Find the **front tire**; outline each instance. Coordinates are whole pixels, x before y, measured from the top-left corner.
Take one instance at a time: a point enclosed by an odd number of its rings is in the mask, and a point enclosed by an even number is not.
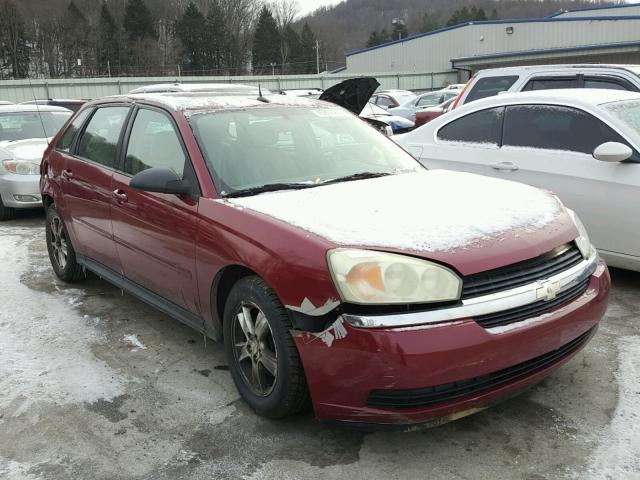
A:
[[[231,375],[242,398],[260,415],[271,418],[280,418],[294,414],[305,408],[308,403],[308,393],[306,379],[298,352],[290,333],[291,323],[285,309],[273,291],[263,280],[256,276],[241,278],[231,289],[225,305],[224,316],[224,330],[225,348]]]
[[[6,207],[3,203],[1,197],[0,199],[0,221],[4,221],[13,219],[16,215],[16,211],[14,208]]]
[[[81,280],[84,276],[83,268],[77,263],[75,251],[72,245],[62,218],[53,203],[47,210],[46,219],[46,242],[50,260],[55,274],[63,281],[72,283]]]

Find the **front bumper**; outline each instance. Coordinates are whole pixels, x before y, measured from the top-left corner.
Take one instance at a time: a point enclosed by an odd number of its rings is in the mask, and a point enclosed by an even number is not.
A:
[[[354,326],[341,317],[328,329],[320,333],[293,331],[294,338],[303,362],[316,416],[323,420],[336,420],[363,425],[369,424],[410,427],[415,424],[430,423],[438,424],[473,413],[514,395],[544,378],[578,352],[591,338],[607,307],[610,279],[605,263],[598,259],[596,269],[591,271],[586,290],[578,297],[550,312],[512,324],[502,329],[485,329],[471,318],[443,318],[444,322],[416,324],[405,326],[371,328]],[[511,377],[508,381],[437,403],[399,408],[381,408],[371,401],[372,392],[424,390],[429,387],[461,384],[547,356],[554,351],[561,351],[562,355],[519,376]],[[571,344],[584,334],[583,341]]]
[[[39,175],[20,175],[9,173],[0,174],[0,196],[5,207],[16,208],[35,208],[42,207],[42,202],[39,187]]]

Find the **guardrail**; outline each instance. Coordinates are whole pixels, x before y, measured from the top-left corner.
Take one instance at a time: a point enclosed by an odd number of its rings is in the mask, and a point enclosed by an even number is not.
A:
[[[8,80],[0,81],[0,100],[10,101],[16,103],[37,99],[54,98],[76,98],[89,99],[126,93],[133,89],[146,85],[158,83],[234,83],[260,85],[264,88],[276,91],[290,89],[320,88],[325,89],[346,79],[367,76],[375,77],[380,83],[382,89],[434,90],[448,84],[457,82],[457,71],[433,72],[378,73],[351,75],[346,73],[313,75],[253,76],[200,76],[178,77],[119,77],[105,78]]]

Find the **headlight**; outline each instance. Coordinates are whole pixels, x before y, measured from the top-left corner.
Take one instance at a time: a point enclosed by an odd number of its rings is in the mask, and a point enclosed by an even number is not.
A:
[[[40,165],[32,162],[18,160],[3,160],[2,163],[5,169],[10,172],[15,174],[26,175],[35,175],[39,174]]]
[[[344,301],[359,304],[387,304],[428,303],[459,300],[463,281],[452,271],[435,263],[402,255],[364,250],[350,249],[336,249],[328,252],[328,263],[334,282]]]
[[[594,248],[591,243],[587,231],[583,224],[575,212],[571,209],[567,208],[568,213],[572,219],[578,231],[579,235],[575,240],[576,243],[582,255],[587,260],[591,255]]]

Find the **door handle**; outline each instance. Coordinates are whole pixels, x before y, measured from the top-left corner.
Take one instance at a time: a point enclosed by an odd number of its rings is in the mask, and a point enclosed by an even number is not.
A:
[[[69,169],[65,169],[61,171],[61,177],[66,180],[70,180],[73,176],[73,172]]]
[[[506,162],[501,162],[491,165],[492,168],[496,170],[509,171],[514,171],[518,170],[518,166],[512,162],[508,161]]]
[[[118,203],[124,203],[128,201],[128,197],[124,191],[120,189],[113,190],[113,194],[116,199]]]

